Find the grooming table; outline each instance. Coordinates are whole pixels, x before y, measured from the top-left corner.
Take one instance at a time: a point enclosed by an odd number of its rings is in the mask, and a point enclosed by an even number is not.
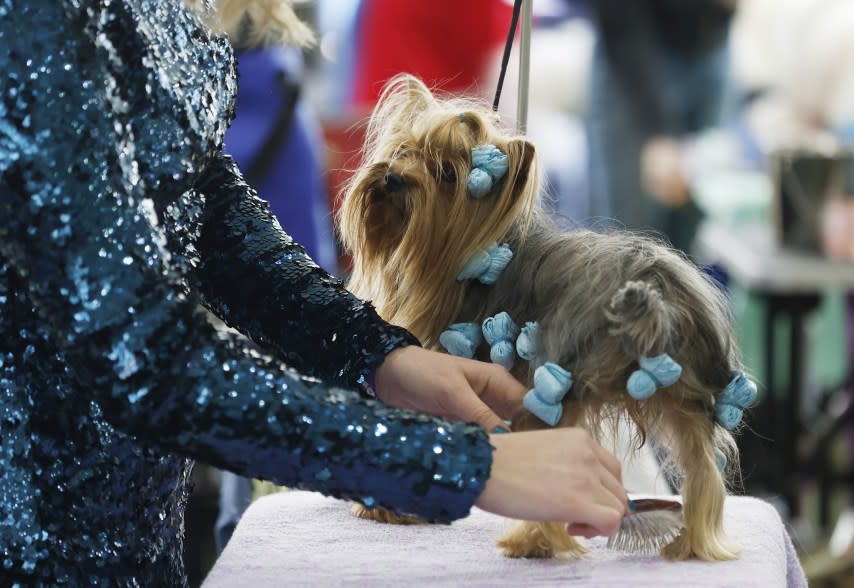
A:
[[[671,564],[657,556],[630,555],[607,550],[604,538],[590,541],[591,553],[581,561],[508,559],[502,556],[494,543],[508,523],[506,519],[475,509],[469,517],[449,525],[395,526],[357,519],[350,514],[350,504],[313,493],[293,491],[263,497],[251,505],[236,528],[234,535],[203,584],[203,588],[310,586],[425,586],[526,586],[535,585],[639,587],[804,587],[808,586],[790,540],[776,511],[762,500],[744,497],[729,497],[726,502],[725,523],[728,533],[744,549],[740,561],[708,563],[693,560]]]

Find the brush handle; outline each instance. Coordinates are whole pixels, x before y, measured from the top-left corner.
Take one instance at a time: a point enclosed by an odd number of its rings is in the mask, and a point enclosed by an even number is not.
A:
[[[629,508],[632,513],[655,511],[655,510],[678,511],[682,510],[682,504],[679,502],[674,500],[660,499],[638,499],[634,500],[629,500]]]

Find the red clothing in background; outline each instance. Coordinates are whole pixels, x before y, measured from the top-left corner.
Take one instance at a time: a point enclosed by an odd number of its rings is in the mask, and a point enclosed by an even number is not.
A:
[[[428,86],[451,92],[471,91],[480,95],[491,95],[492,89],[482,87],[481,79],[497,47],[505,42],[513,8],[502,0],[363,0],[357,25],[355,67],[353,82],[353,104],[357,109],[373,107],[385,81],[397,73],[406,72],[419,76]]]

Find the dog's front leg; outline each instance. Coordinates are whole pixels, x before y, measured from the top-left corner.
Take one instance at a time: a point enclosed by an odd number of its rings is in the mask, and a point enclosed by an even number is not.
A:
[[[560,553],[575,560],[581,557],[589,551],[578,540],[567,533],[567,523],[549,522],[520,521],[498,542],[498,546],[502,549],[505,556],[515,558],[552,558]]]
[[[418,524],[426,524],[426,521],[411,515],[399,515],[380,507],[369,508],[358,502],[353,502],[350,513],[359,518],[387,524],[409,525]]]

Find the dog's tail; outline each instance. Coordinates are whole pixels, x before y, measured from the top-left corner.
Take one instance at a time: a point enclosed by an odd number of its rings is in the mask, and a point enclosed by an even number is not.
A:
[[[610,323],[610,331],[612,335],[620,336],[625,350],[630,357],[652,356],[668,349],[674,333],[675,321],[674,312],[663,298],[659,290],[647,281],[628,281],[613,296],[606,310],[606,315]]]

